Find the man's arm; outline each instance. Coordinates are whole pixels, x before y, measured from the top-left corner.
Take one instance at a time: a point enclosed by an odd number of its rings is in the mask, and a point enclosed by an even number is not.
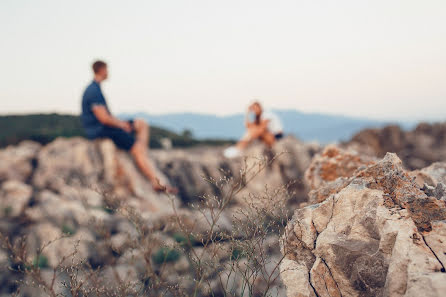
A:
[[[122,129],[127,132],[131,132],[132,131],[132,127],[129,122],[123,121],[122,121],[111,115],[105,107],[106,106],[100,105],[95,105],[91,108],[95,116],[98,120],[98,121],[107,126],[118,128]]]

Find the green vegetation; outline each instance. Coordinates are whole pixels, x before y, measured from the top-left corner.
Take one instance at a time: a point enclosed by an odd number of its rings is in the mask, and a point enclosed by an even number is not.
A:
[[[196,240],[194,236],[191,234],[187,235],[189,236],[187,238],[186,235],[182,233],[174,233],[172,236],[175,241],[181,246],[189,246],[187,245],[195,246],[200,245],[200,242]]]
[[[68,137],[79,136],[84,136],[84,134],[79,117],[70,115],[46,114],[33,114],[29,115],[22,115],[0,116],[0,138],[0,148],[12,144],[16,144],[23,140],[32,140],[44,144],[49,142],[60,136]]]
[[[5,218],[6,217],[8,217],[12,212],[13,208],[10,206],[5,207],[3,210]]]
[[[152,256],[153,262],[159,265],[165,263],[178,261],[180,257],[180,254],[178,250],[168,247],[162,247],[156,251]]]
[[[61,229],[62,229],[62,233],[68,236],[71,236],[75,234],[76,232],[76,230],[72,227],[68,225],[64,224]]]
[[[245,257],[246,257],[245,252],[244,252],[241,250],[237,248],[234,248],[231,253],[231,261],[236,261],[241,259]]]
[[[13,145],[25,140],[32,140],[44,144],[48,143],[59,137],[66,137],[85,136],[79,116],[55,114],[31,114],[27,115],[16,115],[0,116],[0,147],[4,147],[8,145]],[[174,147],[189,147],[199,145],[219,145],[233,143],[229,140],[217,140],[212,139],[200,140],[194,139],[191,132],[186,130],[181,135],[158,127],[151,127],[151,135],[150,146],[153,148],[162,148],[161,142],[164,137],[170,139]]]
[[[48,266],[48,259],[47,257],[43,255],[38,255],[33,261],[32,265],[35,267],[43,268],[47,268]]]

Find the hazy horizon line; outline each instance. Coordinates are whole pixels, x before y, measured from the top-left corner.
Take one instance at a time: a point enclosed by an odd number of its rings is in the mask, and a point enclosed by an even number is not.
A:
[[[280,112],[294,112],[306,115],[340,117],[368,121],[372,121],[384,123],[398,123],[411,124],[425,122],[431,123],[436,122],[443,122],[445,121],[435,117],[424,119],[392,118],[394,119],[379,117],[369,117],[371,116],[364,117],[345,114],[313,111],[304,111],[294,108],[273,108],[269,110]],[[243,115],[243,112],[236,112],[224,114],[220,114],[207,112],[193,111],[180,111],[157,113],[152,113],[144,111],[124,111],[126,112],[114,113],[119,117],[137,114],[143,114],[149,116],[159,116],[182,115],[212,116],[220,118],[224,118]],[[40,111],[18,112],[8,112],[0,113],[0,116],[15,116],[38,115],[47,115],[51,114],[79,116],[81,112],[77,113],[66,111],[53,111]]]

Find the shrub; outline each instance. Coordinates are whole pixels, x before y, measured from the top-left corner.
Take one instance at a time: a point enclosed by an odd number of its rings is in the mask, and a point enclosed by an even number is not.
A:
[[[49,266],[48,263],[48,258],[46,256],[42,255],[38,255],[33,261],[32,265],[35,267],[42,268],[47,268]]]
[[[177,232],[172,235],[172,236],[175,241],[181,246],[195,246],[200,245],[200,242],[191,234],[186,235],[183,233]]]
[[[30,287],[42,287],[48,297],[69,296],[75,297],[92,296],[140,297],[145,296],[199,297],[212,296],[274,296],[281,286],[279,272],[283,256],[278,250],[278,239],[288,220],[286,203],[289,198],[286,186],[271,190],[266,187],[262,194],[236,197],[256,175],[273,161],[266,161],[245,167],[239,172],[241,176],[231,177],[224,176],[217,180],[208,179],[217,187],[219,195],[204,195],[200,201],[189,206],[194,212],[185,218],[172,199],[173,213],[169,220],[152,223],[141,215],[140,211],[108,195],[104,196],[105,204],[104,210],[109,210],[113,216],[134,227],[135,233],[125,238],[119,238],[119,249],[114,248],[114,236],[117,227],[100,221],[88,225],[96,231],[96,239],[101,242],[91,247],[97,250],[87,261],[73,261],[78,245],[72,253],[60,257],[60,262],[53,269],[52,283],[45,281],[48,270],[42,271],[38,268],[48,267],[48,259],[41,253],[58,239],[53,240],[38,249],[38,257],[24,269],[17,265],[9,268],[31,279]],[[11,240],[0,233],[0,241],[15,263],[27,263],[27,241],[25,236]],[[119,273],[121,261],[138,269],[136,274],[124,272],[123,277]],[[230,215],[229,228],[220,228],[221,218]],[[76,231],[64,224],[61,231],[66,234],[72,234]],[[57,294],[59,285],[70,291],[68,295]],[[114,276],[112,286],[104,276],[109,274]],[[232,207],[238,203],[244,207]],[[175,263],[175,265],[163,265],[167,263]],[[165,239],[170,234],[171,238]]]
[[[61,230],[62,228],[62,233],[66,235],[71,236],[75,234],[76,232],[76,230],[70,226],[65,224],[63,224]]]
[[[10,215],[11,214],[13,209],[12,208],[11,206],[8,206],[3,209],[4,214],[6,217]]]
[[[231,257],[231,261],[236,261],[241,259],[247,256],[245,254],[241,249],[235,248],[232,250]]]
[[[175,262],[179,260],[180,256],[180,254],[178,250],[172,248],[166,247],[162,247],[156,251],[152,256],[153,261],[157,264],[159,265],[164,263]]]

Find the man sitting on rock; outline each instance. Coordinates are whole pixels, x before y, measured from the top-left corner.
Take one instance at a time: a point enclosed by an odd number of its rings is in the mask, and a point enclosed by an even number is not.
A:
[[[149,133],[149,125],[144,121],[139,119],[128,121],[123,121],[111,115],[104,97],[101,90],[100,83],[108,78],[107,64],[102,61],[96,61],[92,66],[94,74],[94,80],[89,84],[84,93],[82,99],[82,112],[81,119],[88,139],[109,138],[115,143],[118,148],[129,151],[137,165],[145,176],[149,179],[152,184],[153,189],[158,192],[168,191],[169,192],[175,192],[175,189],[167,187],[161,184],[154,171],[148,157]]]

